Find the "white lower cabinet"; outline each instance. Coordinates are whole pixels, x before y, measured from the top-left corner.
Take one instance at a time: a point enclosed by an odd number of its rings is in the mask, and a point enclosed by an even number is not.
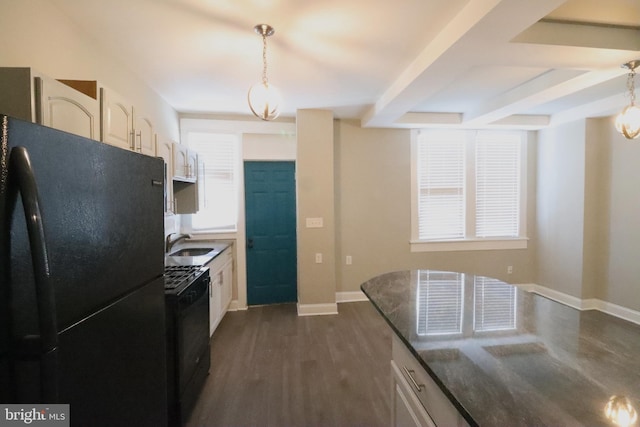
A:
[[[210,269],[211,277],[209,307],[209,315],[210,336],[212,336],[220,320],[221,316],[220,304],[221,284],[220,286],[221,278],[220,272],[216,272],[212,274]]]
[[[392,344],[392,359],[391,363],[392,377],[392,425],[397,427],[412,426],[420,426],[433,427],[437,426],[456,427],[467,427],[468,425],[466,421],[403,343],[397,336],[393,335]]]
[[[229,307],[232,297],[233,267],[232,248],[229,247],[221,253],[208,265],[211,279],[210,300],[210,336],[211,336],[226,313]]]
[[[413,391],[410,388],[409,383],[405,380],[395,362],[391,360],[392,376],[392,398],[394,399],[392,407],[392,426],[397,427],[417,427],[424,426],[435,427],[435,425]]]

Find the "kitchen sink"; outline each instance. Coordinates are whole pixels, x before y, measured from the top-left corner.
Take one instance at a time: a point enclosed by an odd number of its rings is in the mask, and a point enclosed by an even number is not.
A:
[[[214,251],[216,249],[210,248],[185,248],[171,254],[169,255],[172,256],[200,256],[209,254],[209,253]]]

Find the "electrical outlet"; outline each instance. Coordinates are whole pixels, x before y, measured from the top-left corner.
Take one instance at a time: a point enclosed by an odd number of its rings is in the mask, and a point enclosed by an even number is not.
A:
[[[346,257],[346,265],[352,265],[352,256],[348,255]]]
[[[322,253],[316,253],[315,256],[315,261],[316,263],[320,263],[324,262],[322,260]]]
[[[513,272],[513,267],[511,266],[507,266],[507,274],[512,274]]]

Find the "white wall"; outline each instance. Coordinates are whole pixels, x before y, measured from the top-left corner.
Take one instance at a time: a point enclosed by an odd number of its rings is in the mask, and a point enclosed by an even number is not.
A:
[[[178,117],[176,111],[162,98],[144,82],[144,76],[137,76],[122,63],[112,56],[78,26],[61,13],[51,2],[44,0],[2,0],[0,13],[0,66],[9,67],[30,67],[53,78],[60,79],[95,80],[123,96],[145,115],[152,119],[157,132],[177,141],[179,137]]]

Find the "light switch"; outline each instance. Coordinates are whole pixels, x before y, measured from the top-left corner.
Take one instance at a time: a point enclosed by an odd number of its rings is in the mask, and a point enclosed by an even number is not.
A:
[[[323,226],[323,220],[322,216],[317,218],[306,218],[306,227],[309,228],[322,228]]]
[[[316,253],[315,256],[315,262],[318,263],[322,263],[322,253]]]

